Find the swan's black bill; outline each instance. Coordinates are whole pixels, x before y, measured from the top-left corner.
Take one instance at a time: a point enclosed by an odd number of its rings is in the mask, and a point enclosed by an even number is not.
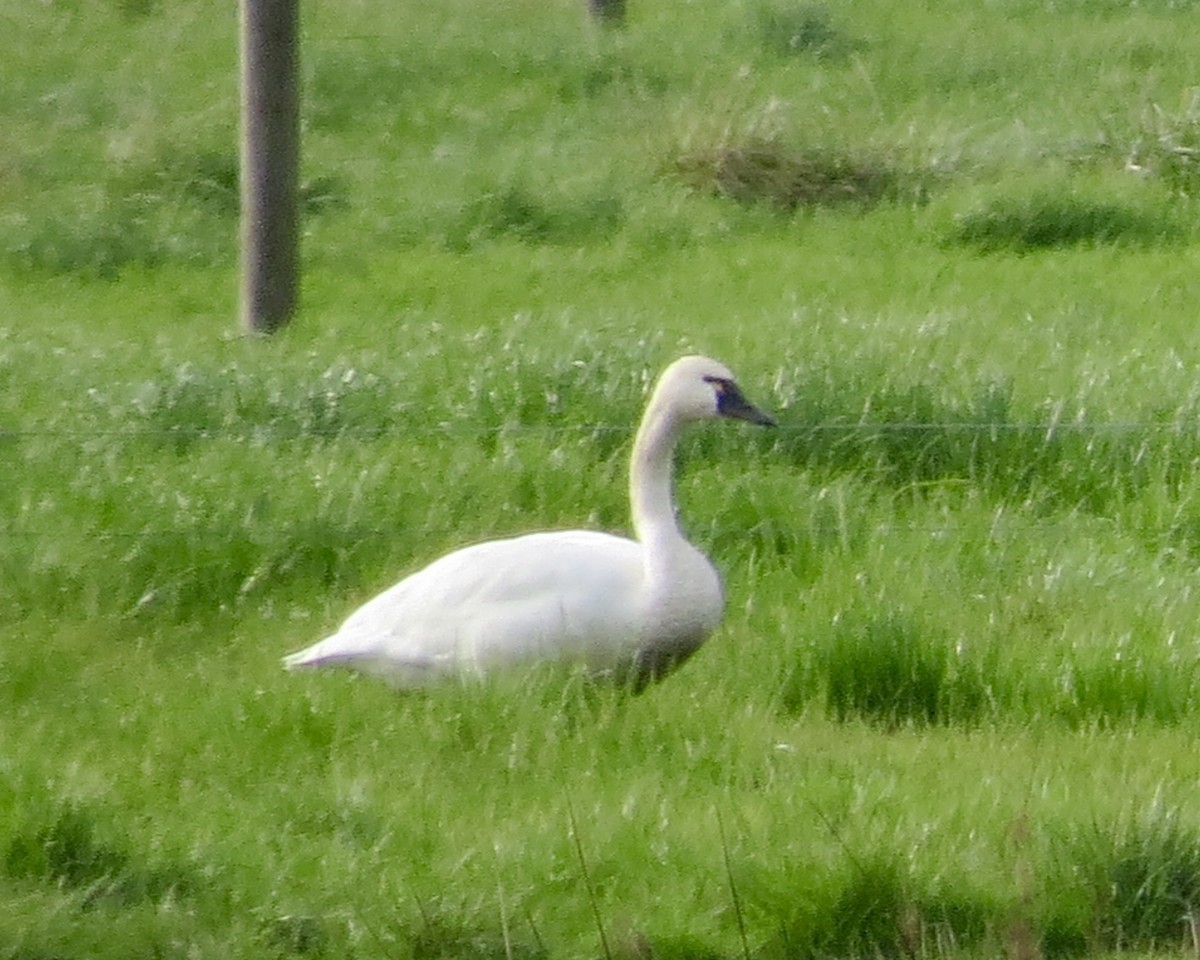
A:
[[[777,425],[773,418],[750,403],[744,396],[736,384],[728,380],[723,380],[717,383],[717,409],[721,416],[742,420],[759,425],[773,427]]]

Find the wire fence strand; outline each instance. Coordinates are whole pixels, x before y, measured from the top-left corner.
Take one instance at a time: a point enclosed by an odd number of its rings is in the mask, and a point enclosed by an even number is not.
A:
[[[956,432],[986,434],[1011,433],[1056,435],[1062,433],[1098,435],[1184,433],[1193,432],[1200,438],[1200,418],[1174,421],[1118,421],[1102,422],[1079,420],[1023,421],[876,421],[867,419],[812,422],[779,422],[775,432],[785,434],[842,433]],[[215,427],[62,428],[58,427],[0,428],[0,442],[39,439],[147,438],[151,439],[172,438],[241,440],[374,439],[394,437],[392,422],[375,426],[255,426],[244,429]],[[485,426],[466,423],[421,424],[405,421],[405,437],[491,436],[518,433],[573,433],[583,435],[632,434],[637,425],[625,423],[542,423],[512,422]]]

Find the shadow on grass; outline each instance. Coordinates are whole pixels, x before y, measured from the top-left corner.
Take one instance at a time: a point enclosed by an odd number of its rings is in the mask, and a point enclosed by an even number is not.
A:
[[[1102,729],[1141,722],[1167,726],[1181,723],[1196,712],[1196,666],[1163,659],[1115,656],[1106,648],[1089,656],[1067,653],[1051,679],[1043,666],[1032,669],[1018,657],[1008,657],[996,642],[964,645],[931,627],[917,616],[869,608],[848,610],[823,633],[814,636],[798,656],[780,689],[780,708],[786,715],[799,715],[812,704],[819,704],[827,717],[841,723],[860,721],[886,728],[995,722],[1013,718],[1053,720],[1075,729]]]
[[[281,915],[264,920],[260,927],[260,938],[274,953],[287,956],[319,958],[331,956],[331,937],[326,924],[318,917],[306,915]]]
[[[1023,863],[1013,890],[1000,899],[966,885],[931,881],[908,867],[909,857],[884,850],[860,857],[848,850],[831,872],[800,864],[770,864],[762,875],[742,879],[748,917],[746,950],[730,954],[689,938],[658,937],[650,930],[614,939],[605,952],[615,960],[730,960],[747,954],[759,960],[815,960],[832,957],[863,958],[947,957],[981,949],[987,955],[1078,957],[1105,951],[1185,951],[1191,944],[1188,924],[1200,900],[1200,838],[1172,816],[1154,814],[1131,826],[1080,832],[1049,827],[1052,861]],[[436,960],[447,958],[547,957],[536,931],[522,940],[510,931],[475,929],[437,915],[414,931],[397,931],[415,957]]]
[[[758,6],[752,12],[755,33],[764,49],[778,56],[806,56],[819,61],[841,61],[865,45],[862,41],[852,36],[836,24],[827,7],[819,4],[805,3],[776,4]]]
[[[412,960],[545,960],[549,955],[537,944],[514,943],[500,930],[472,930],[454,922],[438,921],[425,927],[411,939]]]
[[[239,167],[236,152],[171,147],[124,167],[100,171],[96,182],[85,189],[63,190],[60,202],[9,218],[0,241],[0,256],[17,270],[48,275],[72,275],[95,280],[114,280],[128,267],[155,268],[170,262],[187,262],[210,266],[228,263],[236,250],[235,233],[240,207]],[[347,207],[349,187],[338,177],[323,176],[301,184],[299,202],[302,215],[310,216]]]
[[[129,586],[127,615],[147,615],[163,621],[184,622],[193,617],[232,606],[248,597],[257,597],[285,582],[318,584],[323,591],[344,585],[343,573],[355,569],[352,557],[365,547],[383,549],[386,542],[382,532],[341,526],[315,517],[277,530],[264,522],[245,528],[198,526],[146,532],[125,548],[126,582]]]
[[[765,929],[775,928],[750,955],[763,960],[815,960],[826,957],[885,958],[953,956],[958,950],[978,947],[996,938],[998,906],[988,898],[964,889],[952,893],[931,890],[905,866],[905,859],[882,850],[860,859],[848,851],[843,862],[832,875],[813,878],[809,869],[797,872],[795,889],[788,893],[789,880],[777,879],[762,891],[766,899],[756,905],[762,910]]]
[[[1192,953],[1200,900],[1200,833],[1182,823],[1175,812],[1154,808],[1130,822],[1058,829],[1053,833],[1052,857],[1046,877],[1047,936],[1059,944],[1058,955],[1077,955],[1087,950]]]
[[[934,881],[911,868],[909,854],[877,849],[861,857],[849,849],[833,867],[756,861],[761,874],[742,875],[740,885],[746,907],[746,951],[758,960],[814,960],[831,957],[886,958],[955,956],[966,950],[1065,958],[1120,951],[1187,952],[1200,899],[1200,836],[1174,813],[1155,808],[1128,821],[1108,825],[1044,827],[1050,842],[1043,860],[1022,843],[1017,881],[1006,900],[960,884],[947,886],[939,868]],[[51,816],[30,818],[10,835],[0,865],[6,876],[80,892],[80,909],[127,908],[190,893],[197,883],[188,868],[142,865],[129,849],[99,839],[95,815],[81,807],[62,806]],[[444,905],[419,904],[420,918],[411,924],[385,920],[370,931],[381,947],[418,960],[543,960],[550,956],[537,928],[536,915],[516,905],[491,921],[472,922]],[[339,955],[344,923],[330,916],[268,913],[259,926],[258,940],[273,955],[320,958]],[[730,960],[745,953],[721,951],[693,938],[665,937],[641,930],[612,940],[605,952],[615,960]],[[42,956],[28,949],[13,956]]]
[[[925,486],[962,482],[997,500],[1103,514],[1116,504],[1132,499],[1151,482],[1179,483],[1187,478],[1200,451],[1200,437],[1186,427],[1195,414],[1187,409],[1151,409],[1130,424],[1092,423],[1081,414],[1058,410],[1022,414],[1014,409],[1011,385],[1001,382],[981,383],[974,396],[964,401],[942,400],[930,385],[873,387],[854,374],[844,381],[812,377],[799,394],[787,399],[780,431],[760,441],[774,445],[773,453],[807,469],[834,474],[851,473],[887,487],[918,493]]]
[[[96,836],[94,815],[81,808],[67,805],[46,819],[36,818],[19,827],[9,840],[4,853],[2,867],[5,874],[15,879],[33,879],[86,892],[86,904],[110,901],[126,906],[142,902],[157,902],[170,895],[187,894],[196,883],[189,870],[176,866],[153,868],[139,864],[136,857],[121,847],[102,841]]]
[[[510,239],[533,245],[581,244],[605,239],[619,229],[624,220],[623,202],[617,192],[609,190],[578,197],[555,196],[522,183],[510,183],[478,196],[463,207],[441,232],[443,244],[452,251],[463,252],[499,239]]]
[[[1048,861],[1028,860],[1023,852],[1009,903],[968,887],[936,888],[903,866],[905,859],[882,852],[861,860],[847,851],[846,861],[836,875],[816,884],[804,874],[787,908],[786,880],[776,879],[763,906],[766,916],[776,916],[777,931],[753,955],[782,960],[813,960],[820,957],[872,957],[955,956],[965,950],[986,949],[989,955],[1036,956],[1067,958],[1113,952],[1164,952],[1181,955],[1192,952],[1195,920],[1200,903],[1200,833],[1183,825],[1175,814],[1155,809],[1135,822],[1081,830],[1050,825],[1045,828],[1051,842]]]
[[[1196,665],[1192,664],[1114,655],[1111,650],[1102,649],[1088,657],[1077,655],[1069,657],[1063,665],[1055,702],[1045,704],[1046,711],[1065,720],[1073,727],[1109,727],[1122,723],[1147,721],[1166,726],[1180,723],[1196,710]]]
[[[818,640],[785,680],[781,701],[784,712],[798,713],[814,698],[822,699],[826,714],[840,723],[858,719],[887,727],[975,722],[988,709],[993,670],[987,664],[970,661],[958,654],[950,638],[934,634],[917,620],[889,613],[878,617],[851,614],[832,625],[827,638]]]
[[[1031,195],[995,198],[974,211],[961,215],[943,237],[944,245],[966,247],[985,253],[1005,251],[1021,254],[1044,249],[1084,245],[1119,245],[1143,247],[1180,241],[1187,234],[1178,221],[1161,211],[1150,211],[1126,204],[1092,199],[1065,192],[1040,191]]]
[[[128,408],[113,411],[144,443],[182,455],[203,441],[234,436],[256,445],[301,439],[332,440],[351,434],[364,441],[395,435],[403,421],[403,395],[396,383],[371,374],[361,374],[351,368],[329,368],[319,375],[297,383],[297,389],[286,393],[234,365],[213,369],[185,362],[139,384]]]

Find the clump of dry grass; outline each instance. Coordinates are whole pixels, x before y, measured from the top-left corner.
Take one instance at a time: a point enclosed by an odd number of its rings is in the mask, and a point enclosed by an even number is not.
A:
[[[1144,122],[1144,134],[1132,148],[1127,164],[1129,170],[1145,175],[1155,175],[1162,179],[1174,193],[1184,196],[1200,196],[1200,87],[1189,92],[1188,101],[1178,113],[1172,113],[1154,104]]]
[[[694,149],[681,154],[675,161],[676,171],[694,188],[727,197],[743,204],[764,204],[788,211],[811,207],[853,204],[870,205],[897,193],[902,178],[888,163],[868,155],[861,156],[824,149],[793,148],[777,140],[755,138],[741,144],[727,143]]]

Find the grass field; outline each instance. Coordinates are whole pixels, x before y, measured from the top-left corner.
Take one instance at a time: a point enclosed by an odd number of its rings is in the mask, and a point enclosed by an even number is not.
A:
[[[0,959],[169,958],[599,958],[629,960],[1174,956],[1200,951],[1200,475],[1200,229],[1200,40],[1193,5],[1175,0],[812,4],[796,0],[632,1],[626,27],[601,32],[568,0],[454,0],[395,8],[349,0],[304,6],[304,308],[292,327],[268,341],[236,331],[237,61],[235,11],[186,0],[57,0],[0,10]],[[284,675],[278,658],[324,635],[360,601],[446,549],[491,535],[564,525],[626,531],[625,456],[648,384],[664,363],[689,350],[720,357],[781,429],[704,428],[682,444],[677,491],[686,528],[722,569],[730,598],[725,625],[681,672],[636,698],[547,671],[405,697],[349,675]]]

